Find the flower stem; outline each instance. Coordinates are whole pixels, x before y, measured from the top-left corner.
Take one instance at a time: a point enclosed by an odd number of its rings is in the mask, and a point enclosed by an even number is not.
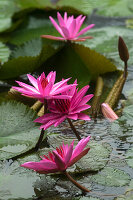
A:
[[[35,151],[39,151],[37,150],[39,149],[43,139],[45,131],[43,130],[45,129],[42,129],[40,135],[40,136],[35,146]],[[46,113],[48,108],[47,101],[48,100],[44,99],[44,115]]]
[[[81,138],[79,134],[73,124],[69,118],[67,118],[69,124],[71,128],[75,134],[79,142],[81,139]]]
[[[67,177],[74,185],[80,189],[85,192],[90,192],[90,190],[89,190],[83,186],[81,185],[72,178],[68,172],[64,171],[64,173]]]

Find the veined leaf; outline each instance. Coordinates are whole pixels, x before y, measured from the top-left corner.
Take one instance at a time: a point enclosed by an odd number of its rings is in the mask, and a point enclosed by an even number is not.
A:
[[[8,47],[1,42],[0,43],[0,62],[4,63],[5,62],[8,60],[10,53],[10,51]]]
[[[34,122],[32,121],[37,117],[36,112],[35,112],[28,107],[20,103],[13,101],[15,102],[9,102],[5,103],[3,102],[0,106],[0,155],[0,159],[6,159],[20,154],[25,152],[34,147],[39,137],[39,133],[40,133],[39,127],[36,127]]]
[[[28,73],[29,72],[33,72],[33,71],[41,66],[41,64],[54,54],[62,47],[63,43],[53,42],[55,43],[47,43],[43,45],[41,42],[41,39],[37,40],[35,40],[28,43],[21,47],[20,47],[14,51],[12,55],[14,58],[5,63],[1,66],[0,73],[0,79],[4,80],[5,79],[16,77],[22,74]]]

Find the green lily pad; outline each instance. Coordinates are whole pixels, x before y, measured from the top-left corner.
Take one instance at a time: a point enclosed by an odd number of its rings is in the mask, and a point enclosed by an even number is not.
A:
[[[8,47],[1,42],[0,43],[0,62],[3,63],[7,61],[9,57],[10,53],[10,51]]]
[[[126,160],[128,165],[133,168],[133,148],[131,149],[129,149],[126,154]]]
[[[0,169],[0,198],[1,200],[18,199],[23,199],[27,200],[32,199],[33,196],[38,198],[43,195],[46,196],[51,192],[52,193],[53,188],[55,184],[55,180],[53,178],[43,175],[38,174],[32,171],[33,170],[28,170],[21,167],[20,168],[19,162],[15,162],[10,165],[7,163],[3,164]],[[15,182],[15,186],[14,188],[14,184]]]
[[[105,168],[96,175],[95,175],[91,177],[91,181],[92,181],[99,184],[109,186],[113,186],[118,187],[126,185],[130,182],[130,176],[125,172],[121,170],[115,168],[107,167]]]
[[[133,10],[130,9],[130,4],[131,4],[133,3],[129,0],[107,0],[109,1],[103,0],[102,3],[101,7],[100,8],[96,7],[98,8],[97,14],[103,15],[106,16],[111,16],[109,17],[116,16],[114,17],[123,16],[132,16],[133,14]]]
[[[82,197],[78,200],[101,200],[99,198],[89,197]]]
[[[12,20],[11,18],[16,10],[15,2],[14,1],[6,0],[2,1],[4,0],[0,0],[0,32],[2,32],[9,28],[10,28],[11,24],[12,24]]]
[[[17,52],[17,48],[13,53],[14,58],[3,64],[0,69],[0,79],[2,80],[12,78],[26,73],[33,72],[33,71],[41,66],[41,64],[58,51],[62,46],[62,43],[61,45],[58,43],[49,44],[45,44],[43,45],[40,39],[39,40],[35,40],[21,47],[20,46]],[[36,47],[36,48],[33,47],[37,46]]]
[[[40,133],[40,131],[33,121],[36,117],[37,116],[35,112],[26,106],[20,103],[16,102],[8,102],[6,103],[2,103],[0,106],[0,128],[1,132],[0,133],[0,153],[1,157],[0,158],[1,160],[10,158],[23,153],[34,147],[39,137]]]
[[[125,194],[120,196],[114,199],[117,200],[132,200],[133,198],[133,179],[132,179],[129,185],[126,189],[126,190]]]
[[[83,61],[86,66],[89,70],[91,75],[91,78],[95,79],[99,74],[103,74],[107,72],[117,71],[116,70],[116,66],[112,63],[106,58],[102,55],[95,51],[89,48],[89,46],[86,46],[86,43],[79,44],[75,44],[73,43],[74,50],[75,50],[78,55]]]
[[[133,54],[132,37],[132,30],[129,29],[124,27],[103,27],[105,28],[92,29],[89,31],[89,35],[90,35],[94,37],[92,40],[87,40],[81,43],[85,46],[95,50],[96,51],[102,54],[114,62],[118,69],[123,70],[124,66],[123,62],[120,60],[118,50],[118,40],[119,36],[123,37],[124,40],[128,48],[130,56],[131,55]],[[132,59],[129,58],[128,64],[131,65],[132,65]],[[87,35],[88,35],[88,34],[84,34]]]

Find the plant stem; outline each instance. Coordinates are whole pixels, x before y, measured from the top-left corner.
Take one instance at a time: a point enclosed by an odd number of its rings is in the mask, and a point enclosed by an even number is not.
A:
[[[125,66],[124,64],[124,70],[123,77],[126,78],[127,76],[127,70],[128,64],[127,66],[127,61],[124,62]]]
[[[102,77],[99,76],[97,79],[95,92],[94,95],[92,102],[92,108],[91,106],[92,115],[95,119],[99,113],[100,107],[100,99],[102,94],[103,88],[103,83],[104,85]]]
[[[68,172],[64,171],[64,173],[67,177],[74,185],[80,189],[85,192],[90,192],[90,190],[89,190],[83,186],[81,185],[72,178]]]
[[[73,124],[69,118],[67,118],[68,121],[71,128],[75,134],[79,142],[81,139],[81,138],[79,134]]]
[[[45,129],[42,129],[40,135],[40,136],[35,146],[35,151],[38,151],[39,148],[43,139],[45,131],[43,130]],[[44,99],[44,115],[46,113],[48,108],[47,101],[48,100]]]

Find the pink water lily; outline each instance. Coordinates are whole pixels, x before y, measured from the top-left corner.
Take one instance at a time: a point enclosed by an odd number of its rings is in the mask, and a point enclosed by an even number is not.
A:
[[[113,122],[113,121],[118,119],[118,117],[109,105],[108,103],[102,103],[101,105],[101,109],[104,116],[106,118],[110,121]]]
[[[62,80],[62,81],[55,83],[56,73],[56,72],[51,71],[46,77],[44,72],[36,79],[32,76],[29,74],[27,74],[27,76],[29,80],[33,86],[29,85],[19,81],[15,81],[22,87],[14,87],[12,88],[23,94],[21,95],[27,96],[33,98],[35,98],[41,101],[42,102],[44,102],[44,99],[57,99],[55,98],[61,99],[65,98],[66,99],[70,97],[67,95],[59,95],[60,93],[70,89],[72,86],[73,88],[73,84],[68,85],[67,82],[70,78]]]
[[[66,146],[64,143],[58,148],[52,152],[49,152],[48,155],[45,155],[41,157],[43,159],[39,162],[27,162],[21,165],[21,166],[29,169],[33,169],[35,171],[39,173],[44,174],[52,173],[65,171],[66,169],[74,164],[84,156],[87,154],[90,148],[88,148],[84,149],[89,141],[90,140],[90,136],[88,136],[88,137],[81,140],[78,143],[74,150],[73,151],[74,140],[69,147],[67,143]]]
[[[55,40],[68,40],[79,41],[83,41],[87,39],[91,39],[94,38],[90,36],[78,37],[85,33],[93,27],[94,27],[95,24],[90,24],[90,25],[86,27],[81,30],[80,29],[86,17],[81,15],[80,15],[76,18],[74,18],[74,16],[67,17],[67,12],[64,13],[64,20],[63,17],[59,14],[61,13],[57,12],[57,16],[59,24],[59,26],[56,22],[51,16],[49,17],[53,25],[60,34],[63,37],[58,37],[50,35],[42,35],[41,37],[50,39]]]
[[[51,126],[52,125],[57,126],[61,123],[67,118],[75,120],[79,119],[84,120],[90,120],[90,117],[86,114],[81,112],[83,111],[90,108],[91,106],[87,104],[86,104],[93,96],[93,94],[91,94],[84,96],[86,93],[89,87],[89,85],[88,85],[84,87],[79,91],[76,88],[76,86],[74,86],[68,91],[62,93],[65,95],[71,96],[71,98],[69,99],[57,99],[50,101],[48,105],[50,113],[48,113],[39,118],[36,119],[35,122],[43,123],[42,124],[40,128],[40,129],[42,128],[45,130]],[[76,84],[76,81],[73,83]]]

